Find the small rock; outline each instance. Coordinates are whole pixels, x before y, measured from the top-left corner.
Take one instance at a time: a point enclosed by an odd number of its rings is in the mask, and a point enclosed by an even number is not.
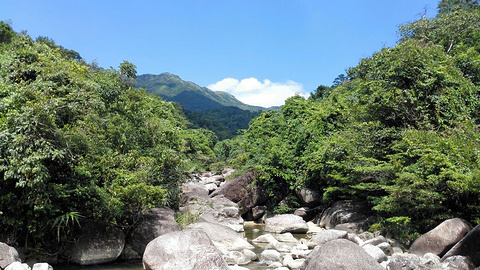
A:
[[[268,234],[261,235],[258,237],[252,240],[252,242],[257,243],[275,243],[279,241],[272,235],[267,233]]]
[[[280,262],[281,260],[281,256],[279,252],[275,250],[267,249],[268,250],[264,250],[260,255],[261,262],[262,261],[263,261],[268,264],[274,262]]]
[[[421,261],[419,257],[413,254],[400,254],[394,253],[390,258],[388,261],[387,265],[387,269],[392,270],[411,270],[424,269],[425,267],[421,265]]]
[[[290,252],[291,248],[291,247],[285,244],[280,242],[276,242],[276,243],[267,244],[266,249],[274,249],[280,252]]]
[[[383,251],[385,255],[390,256],[394,253],[394,251],[392,247],[389,243],[385,242],[381,243],[377,245],[375,245]]]
[[[242,252],[236,251],[231,251],[223,255],[223,257],[225,261],[228,265],[245,265],[251,262],[251,260],[245,256]]]
[[[252,208],[252,215],[254,220],[257,220],[261,218],[264,214],[267,208],[266,206],[256,206]]]
[[[371,244],[366,244],[362,246],[363,249],[378,262],[380,263],[387,260],[388,259],[384,252],[378,247]]]
[[[375,246],[382,243],[386,243],[388,242],[386,238],[385,237],[380,235],[376,237],[365,241],[365,244],[370,244]]]
[[[313,236],[307,243],[308,248],[312,248],[316,246],[320,246],[326,243],[327,242],[337,239],[345,239],[347,236],[347,232],[338,230],[324,230]]]
[[[247,268],[236,265],[232,265],[234,266],[229,266],[229,270],[250,270]]]
[[[308,230],[307,234],[314,234],[322,231],[326,229],[322,228],[310,221],[308,223],[307,221]]]
[[[15,261],[10,264],[5,268],[3,269],[8,270],[27,270],[30,268],[26,268],[25,265],[18,261]]]
[[[53,270],[53,267],[47,263],[35,263],[32,268],[32,270]]]
[[[246,257],[252,261],[257,261],[258,259],[258,257],[256,253],[251,250],[247,249],[244,249],[242,252]]]
[[[290,233],[281,233],[283,234],[279,234],[275,235],[275,237],[278,241],[282,242],[297,243],[298,243],[298,240]]]
[[[444,269],[450,269],[467,270],[471,270],[475,269],[475,267],[471,260],[467,257],[463,256],[453,256],[446,258],[441,264]]]
[[[305,261],[305,259],[293,259],[291,255],[290,254],[286,254],[283,261],[283,265],[286,266],[291,269],[297,269],[301,268]]]
[[[348,233],[347,238],[349,240],[355,243],[360,246],[364,245],[366,243],[357,235],[352,233]]]
[[[205,186],[208,190],[210,193],[217,189],[218,187],[217,185],[213,183],[208,183],[210,184],[206,184]]]
[[[440,257],[435,254],[431,253],[426,253],[423,257],[421,261],[422,265],[424,265],[428,267],[432,268],[439,265],[440,263]]]

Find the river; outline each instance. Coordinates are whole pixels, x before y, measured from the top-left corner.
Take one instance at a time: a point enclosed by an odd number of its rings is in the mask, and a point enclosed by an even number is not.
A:
[[[54,265],[54,270],[142,270],[143,268],[141,260],[135,261],[120,261],[106,264],[83,266],[76,265],[70,264],[64,264]],[[243,232],[243,236],[248,239],[251,244],[255,246],[254,252],[259,256],[264,249],[265,245],[259,245],[251,241],[259,236],[264,234],[264,226],[260,224],[254,224],[249,222],[245,227],[245,231]],[[264,270],[269,269],[267,266],[257,261],[241,266],[252,270]],[[304,234],[293,235],[298,239],[304,238],[307,236]]]

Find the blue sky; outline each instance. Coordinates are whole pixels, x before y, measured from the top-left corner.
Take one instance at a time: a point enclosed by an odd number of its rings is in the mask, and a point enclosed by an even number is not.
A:
[[[96,61],[102,68],[117,67],[124,59],[137,65],[138,74],[170,72],[186,80],[218,90],[228,91],[247,103],[266,106],[281,105],[286,96],[292,95],[296,92],[306,95],[321,84],[331,85],[335,77],[383,47],[390,47],[396,44],[398,26],[420,18],[426,9],[427,18],[435,16],[438,0],[339,0],[335,1],[291,0],[252,1],[228,0],[209,1],[195,0],[160,1],[60,0],[27,1],[21,0],[0,0],[0,20],[10,20],[15,31],[26,30],[31,37],[47,36],[66,48],[76,50],[87,62]]]

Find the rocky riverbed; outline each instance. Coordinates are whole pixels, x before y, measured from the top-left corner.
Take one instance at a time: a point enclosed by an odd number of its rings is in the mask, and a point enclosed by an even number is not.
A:
[[[167,269],[214,269],[249,270],[270,269],[280,270],[343,269],[475,269],[480,265],[480,226],[472,228],[462,219],[448,219],[416,240],[408,249],[393,239],[389,239],[381,234],[364,231],[365,226],[372,218],[362,204],[346,201],[337,202],[316,218],[318,224],[307,222],[310,208],[315,206],[318,194],[311,190],[299,190],[298,195],[304,204],[296,214],[265,215],[265,192],[254,184],[254,174],[250,172],[225,182],[225,179],[234,171],[226,169],[221,175],[205,174],[193,175],[191,180],[183,184],[180,213],[164,207],[149,210],[126,236],[120,230],[93,223],[82,226],[83,232],[71,250],[71,261],[78,265],[95,265],[95,269],[109,269],[104,263],[122,260],[142,260],[143,268],[148,270]],[[13,270],[28,270],[30,266],[33,270],[52,269],[48,263],[30,265],[22,264],[15,249],[0,242],[0,269]],[[254,217],[258,222],[245,221],[242,216]],[[136,269],[141,265],[135,266],[129,265],[129,269]]]

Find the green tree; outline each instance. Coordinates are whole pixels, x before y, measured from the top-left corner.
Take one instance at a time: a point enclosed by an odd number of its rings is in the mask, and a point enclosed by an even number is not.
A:
[[[441,0],[438,5],[437,7],[439,16],[450,13],[457,10],[467,10],[479,6],[478,0]]]

